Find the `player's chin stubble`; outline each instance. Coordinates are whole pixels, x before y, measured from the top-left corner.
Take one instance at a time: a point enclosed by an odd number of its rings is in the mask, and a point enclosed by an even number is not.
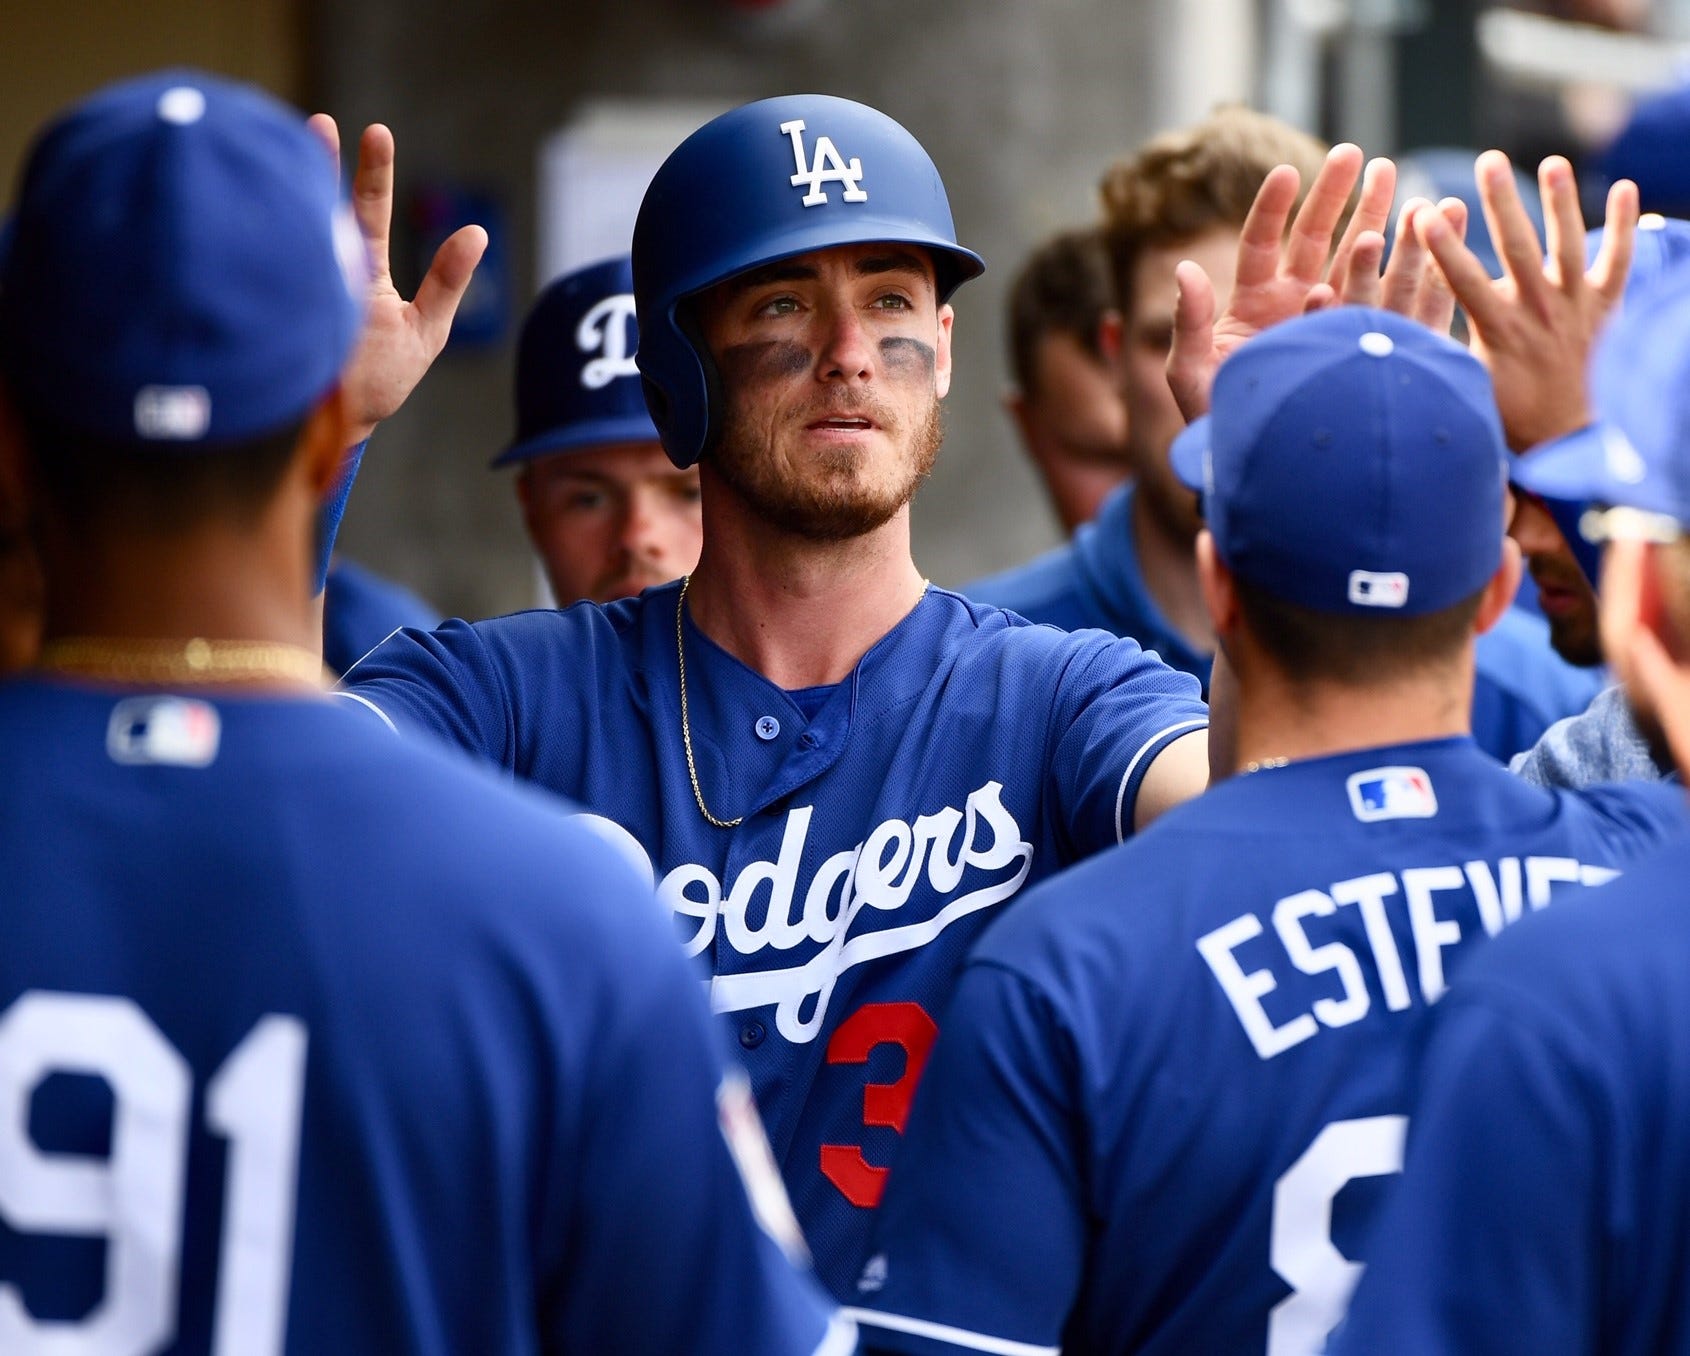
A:
[[[921,383],[931,398],[917,428],[909,435],[905,453],[888,477],[878,483],[866,479],[862,459],[848,449],[820,455],[800,472],[784,465],[767,447],[756,423],[740,411],[730,408],[707,455],[725,482],[761,517],[788,532],[815,542],[841,542],[868,534],[887,522],[909,502],[934,465],[944,435],[938,397],[932,394],[936,355],[932,347],[906,337],[881,340],[882,368],[889,383]],[[761,380],[789,378],[812,368],[815,355],[798,344],[776,341],[732,347],[721,354],[725,387],[736,390]],[[872,419],[895,441],[900,435],[899,421],[880,403],[864,397],[840,398],[837,392],[826,413],[855,412]]]

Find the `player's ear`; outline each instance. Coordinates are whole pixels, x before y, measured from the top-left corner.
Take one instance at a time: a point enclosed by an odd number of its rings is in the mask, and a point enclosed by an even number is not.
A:
[[[938,324],[935,349],[935,387],[937,396],[942,399],[947,395],[950,388],[952,372],[952,330],[954,319],[954,308],[947,303],[938,307],[937,318]]]
[[[1485,586],[1475,620],[1475,634],[1482,634],[1491,629],[1512,604],[1520,586],[1522,571],[1522,559],[1519,544],[1510,537],[1503,539],[1503,554],[1497,570]]]
[[[1621,538],[1609,541],[1603,548],[1598,595],[1600,634],[1604,654],[1618,675],[1622,659],[1630,652],[1634,636],[1642,629],[1648,629],[1644,613],[1643,587],[1646,553],[1645,544],[1636,540]]]
[[[1233,574],[1217,554],[1212,535],[1206,527],[1198,532],[1195,544],[1196,560],[1201,593],[1217,637],[1223,639],[1235,634],[1241,615]]]
[[[1118,377],[1124,341],[1124,319],[1119,309],[1109,308],[1099,318],[1096,338],[1099,351],[1105,365],[1113,375]]]
[[[338,485],[345,461],[350,425],[341,389],[337,385],[310,413],[301,432],[297,454],[308,489],[315,501],[325,500]]]

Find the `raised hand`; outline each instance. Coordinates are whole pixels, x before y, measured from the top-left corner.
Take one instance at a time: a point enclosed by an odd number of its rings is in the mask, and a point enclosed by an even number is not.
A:
[[[395,149],[391,131],[378,123],[365,129],[360,140],[352,193],[353,210],[368,250],[372,273],[365,335],[342,374],[342,387],[350,424],[350,442],[363,442],[379,422],[397,412],[446,344],[453,318],[488,242],[481,226],[463,226],[440,245],[413,299],[407,303],[394,286],[390,269],[390,232],[393,206]],[[339,132],[332,117],[318,113],[308,121],[339,161]]]
[[[1373,161],[1349,227],[1335,254],[1333,238],[1362,168],[1362,151],[1351,143],[1333,147],[1292,222],[1300,181],[1294,166],[1279,165],[1264,179],[1242,229],[1234,289],[1226,313],[1218,315],[1214,286],[1200,266],[1188,260],[1178,264],[1173,339],[1167,365],[1169,385],[1182,412],[1189,421],[1206,412],[1214,374],[1226,357],[1264,328],[1333,302],[1339,292],[1330,279],[1349,275],[1351,258],[1364,234],[1381,230],[1387,220],[1396,174],[1391,161]]]
[[[1416,218],[1416,231],[1468,316],[1473,336],[1472,349],[1490,370],[1507,440],[1518,452],[1584,427],[1591,421],[1587,372],[1590,353],[1599,329],[1623,293],[1633,249],[1638,212],[1637,189],[1628,181],[1619,181],[1609,190],[1603,244],[1591,267],[1585,268],[1585,228],[1571,164],[1557,155],[1544,160],[1537,174],[1546,223],[1547,249],[1541,243],[1518,195],[1509,161],[1499,150],[1480,154],[1475,169],[1482,207],[1503,263],[1504,276],[1494,280],[1445,219],[1425,212]]]

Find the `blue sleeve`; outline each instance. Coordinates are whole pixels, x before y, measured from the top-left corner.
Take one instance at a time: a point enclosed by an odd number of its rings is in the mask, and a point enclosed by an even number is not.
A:
[[[504,673],[472,624],[453,619],[432,632],[405,630],[393,635],[352,666],[335,692],[355,707],[373,713],[398,731],[419,730],[449,745],[456,746],[500,768],[512,770],[517,755],[514,723]]]
[[[1138,790],[1154,759],[1177,739],[1208,727],[1208,713],[1197,678],[1172,668],[1128,639],[1107,639],[1100,634],[1087,636],[1094,643],[1076,655],[1055,694],[1052,717],[1058,724],[1051,767],[1055,800],[1072,861],[1131,838]]]
[[[706,1010],[701,987],[653,912],[631,918],[626,943],[606,955],[590,1039],[562,1046],[585,1051],[582,1078],[553,1110],[560,1132],[553,1156],[549,1219],[568,1221],[563,1237],[553,1237],[553,1291],[538,1296],[549,1352],[695,1353],[705,1356],[847,1356],[855,1349],[852,1328],[798,1264],[804,1246],[742,1074],[727,1075],[718,1029]]]
[[[339,528],[368,443],[367,439],[348,449],[345,455],[341,476],[335,488],[319,509],[317,528],[317,553],[313,597],[320,595],[324,590]]]
[[[1055,1356],[1065,1320],[1076,1299],[1084,1266],[1087,1226],[1081,1174],[1074,1046],[1046,995],[1000,966],[975,963],[966,969],[917,1094],[906,1139],[886,1189],[870,1259],[859,1282],[860,1308],[850,1311],[862,1329],[864,1350],[922,1356],[953,1356],[959,1352],[1004,1351]]]
[[[1530,1020],[1456,989],[1439,1005],[1409,1138],[1405,1172],[1377,1225],[1364,1274],[1331,1352],[1357,1356],[1459,1351],[1467,1356],[1524,1352],[1542,1356],[1600,1350],[1596,1319],[1601,1287],[1602,1165],[1610,1160],[1603,1092],[1591,1074],[1602,1062],[1546,1020]]]

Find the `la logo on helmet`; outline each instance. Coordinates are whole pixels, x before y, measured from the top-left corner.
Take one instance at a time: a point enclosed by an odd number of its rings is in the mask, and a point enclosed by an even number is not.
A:
[[[596,352],[601,355],[584,364],[580,374],[581,385],[587,389],[599,390],[619,377],[638,376],[638,368],[628,343],[629,330],[635,319],[635,300],[632,294],[618,294],[602,299],[583,316],[576,331],[576,342],[582,354]]]
[[[830,137],[824,135],[816,139],[813,160],[807,165],[803,135],[807,125],[802,118],[780,124],[780,131],[791,138],[796,171],[789,180],[792,186],[808,185],[808,191],[801,201],[807,207],[826,204],[830,200],[823,186],[826,182],[836,182],[844,185],[843,200],[849,202],[867,202],[868,194],[859,186],[863,171],[860,158],[852,158],[847,164],[841,156]]]

